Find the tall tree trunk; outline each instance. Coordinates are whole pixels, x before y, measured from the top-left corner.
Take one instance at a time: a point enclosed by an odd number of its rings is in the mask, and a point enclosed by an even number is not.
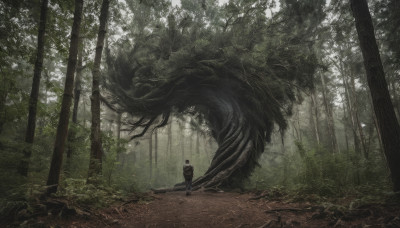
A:
[[[8,93],[7,84],[9,83],[6,83],[7,79],[5,75],[2,72],[0,75],[2,84],[0,90],[0,134],[2,133],[3,129],[3,127],[6,121],[5,104],[7,99]],[[2,70],[1,67],[0,65],[0,70]]]
[[[78,55],[78,61],[77,65],[75,82],[74,91],[74,101],[72,117],[72,122],[76,124],[78,123],[77,118],[78,109],[81,91],[81,87],[82,81],[81,83],[82,78],[83,64],[83,53],[84,47],[83,42],[83,38],[80,38],[79,41],[80,41]]]
[[[395,114],[392,102],[391,101],[379,52],[374,33],[374,30],[371,17],[366,0],[351,0],[351,9],[352,9],[361,49],[364,61],[364,65],[366,70],[367,79],[371,94],[373,105],[381,135],[383,145],[389,168],[391,172],[391,177],[393,184],[393,189],[395,192],[400,191],[400,127]]]
[[[31,156],[32,150],[32,146],[34,139],[36,124],[36,119],[37,105],[39,93],[40,82],[41,74],[43,63],[44,56],[45,34],[47,17],[48,5],[48,0],[42,0],[40,17],[37,44],[37,52],[35,64],[34,68],[34,72],[30,97],[29,104],[29,111],[27,128],[25,138],[25,142],[29,145],[23,149],[24,156],[19,165],[18,172],[23,176],[28,176],[29,161]]]
[[[189,150],[190,155],[189,153],[190,161],[192,159],[192,155],[193,151],[192,153],[193,149],[193,131],[191,130],[190,136],[189,141],[190,139],[190,150],[189,148],[190,152]]]
[[[391,84],[393,96],[393,104],[395,108],[396,112],[397,110],[397,116],[399,122],[400,119],[400,100],[397,93],[397,88],[399,87],[396,87],[396,81],[393,80],[390,84]]]
[[[327,120],[328,132],[330,136],[331,146],[333,150],[334,153],[338,152],[337,140],[336,139],[335,127],[334,123],[332,106],[328,100],[326,88],[325,78],[323,74],[321,73],[320,72],[321,82],[322,80],[322,85],[323,101],[325,109],[326,115]]]
[[[155,157],[154,161],[155,159],[155,166],[157,170],[158,156],[158,133],[156,129],[154,133],[155,140],[154,151]]]
[[[374,125],[378,136],[379,148],[380,151],[382,156],[384,156],[381,158],[385,161],[386,161],[386,157],[385,157],[383,145],[382,141],[382,137],[380,131],[377,121],[377,119],[374,111],[373,114]]]
[[[102,54],[106,32],[106,26],[108,18],[109,4],[109,0],[103,0],[99,19],[100,23],[99,27],[98,34],[94,63],[92,71],[92,85],[91,108],[92,117],[91,134],[91,146],[90,161],[88,175],[88,181],[92,177],[96,175],[101,174],[102,168],[101,132],[100,123],[100,90],[99,86],[100,82],[100,66]]]
[[[288,162],[284,162],[283,174],[283,178],[282,182],[283,186],[287,186],[288,172]],[[283,132],[281,132],[280,136],[281,140],[280,146],[282,156],[283,155],[284,155],[283,159],[286,159],[286,150],[284,141],[284,137],[285,133]]]
[[[349,149],[348,134],[347,132],[348,132],[347,122],[348,116],[347,118],[346,109],[345,103],[344,99],[342,104],[343,110],[343,117],[344,125],[343,123],[344,127],[344,134],[346,146],[346,150],[348,153]]]
[[[153,145],[152,140],[152,133],[150,133],[149,138],[149,170],[150,180],[152,177],[152,168],[153,158],[152,151],[153,147],[152,143]]]
[[[185,126],[181,124],[179,125],[180,129],[181,136],[180,138],[181,154],[181,160],[182,164],[184,163],[185,159],[184,143],[185,143],[184,127]]]
[[[312,92],[311,97],[311,115],[310,115],[312,119],[312,123],[314,127],[314,131],[316,139],[317,145],[320,145],[320,141],[319,126],[319,115],[318,106],[315,94],[315,92]]]
[[[353,136],[354,142],[354,148],[356,152],[357,153],[361,153],[359,145],[359,139],[357,134],[357,130],[355,116],[352,103],[352,98],[350,95],[348,85],[345,74],[344,70],[342,68],[341,75],[342,73],[343,85],[345,90],[345,94],[346,102],[349,114],[350,114],[350,118],[351,122]]]
[[[120,143],[121,137],[121,125],[122,113],[118,113],[117,116],[117,159],[116,159],[118,162],[121,155],[120,153],[121,153]]]
[[[200,139],[199,132],[197,129],[196,134],[196,154],[200,154]]]
[[[369,154],[371,150],[374,140],[374,116],[372,112],[370,118],[370,120],[371,120],[369,124],[368,125],[368,129],[367,127],[368,133],[367,150],[368,155]]]
[[[75,139],[76,133],[77,118],[77,114],[81,89],[81,81],[83,66],[83,40],[81,37],[79,40],[78,58],[77,62],[76,73],[74,91],[74,101],[72,115],[72,121],[75,126],[69,129],[68,135],[67,138],[68,142],[67,155],[67,159],[66,163],[65,172],[68,176],[70,174],[71,162],[73,152],[73,148],[71,145]]]
[[[353,105],[352,105],[354,113],[355,121],[357,129],[359,134],[362,147],[364,156],[367,161],[369,157],[368,152],[366,145],[366,141],[363,129],[362,128],[359,116],[358,107],[357,97],[356,93],[354,76],[353,73],[350,74],[351,78],[351,84],[350,88],[353,100]],[[349,71],[352,72],[352,70]]]
[[[74,20],[71,33],[71,38],[69,50],[69,55],[66,76],[64,92],[62,100],[60,116],[58,124],[51,164],[48,177],[47,184],[49,187],[47,192],[48,194],[56,192],[58,187],[59,179],[63,157],[63,153],[65,148],[65,143],[67,135],[70,113],[70,109],[73,95],[74,75],[76,67],[78,48],[80,28],[83,8],[83,0],[75,0]]]
[[[86,102],[84,98],[86,97],[83,97],[82,102],[83,100],[82,105],[83,103],[83,109],[82,107],[83,111],[82,109],[83,113],[83,127],[86,128],[86,121],[87,123],[86,118]]]
[[[166,152],[167,150],[167,155],[170,156],[171,156],[172,150],[172,120],[168,126],[168,135],[167,148]]]
[[[299,138],[301,142],[302,140],[302,136],[300,122],[300,112],[299,105],[297,105],[297,123],[299,134]]]

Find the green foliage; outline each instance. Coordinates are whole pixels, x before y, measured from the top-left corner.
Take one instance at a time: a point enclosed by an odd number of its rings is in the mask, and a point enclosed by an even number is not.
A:
[[[18,142],[11,138],[2,135],[0,138],[0,157],[1,155],[0,164],[0,199],[4,200],[8,198],[18,201],[24,199],[26,190],[25,187],[26,179],[18,174],[16,169],[19,163],[22,158],[22,146]]]
[[[0,218],[2,221],[6,221],[8,220],[12,221],[17,215],[19,211],[28,207],[28,204],[26,200],[25,199],[21,200],[8,199],[0,198]]]
[[[298,181],[299,185],[298,190],[305,193],[314,193],[323,196],[337,196],[342,195],[353,186],[361,186],[371,183],[382,184],[386,183],[387,187],[387,180],[383,178],[385,170],[379,169],[373,169],[369,161],[363,160],[361,156],[351,151],[339,154],[332,153],[323,149],[319,148],[309,151],[305,151],[301,143],[297,142],[298,151],[301,155],[302,165]],[[382,167],[382,165],[375,164],[379,167]]]
[[[375,195],[382,198],[390,186],[389,181],[383,160],[379,153],[373,153],[369,160],[365,160],[361,155],[353,151],[343,151],[340,153],[335,153],[319,147],[308,150],[302,142],[296,141],[296,151],[282,155],[275,155],[275,159],[270,157],[274,154],[267,153],[269,157],[263,156],[260,161],[261,167],[257,168],[250,179],[248,188],[253,189],[269,189],[275,186],[283,186],[288,190],[293,191],[298,199],[307,199],[313,201],[319,201],[321,197],[338,197],[351,195],[355,195],[359,198],[365,195]]]
[[[124,195],[121,191],[118,191],[111,187],[101,184],[95,186],[92,184],[87,184],[85,179],[81,179],[67,178],[60,186],[59,190],[55,196],[60,197],[65,197],[69,202],[74,203],[81,205],[85,205],[89,207],[104,207],[109,205],[114,202],[122,199]]]

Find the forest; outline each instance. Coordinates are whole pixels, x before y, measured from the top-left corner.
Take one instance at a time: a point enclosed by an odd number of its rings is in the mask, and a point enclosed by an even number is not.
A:
[[[308,227],[400,227],[400,1],[393,0],[77,0],[0,0],[0,227]],[[188,196],[182,169],[187,159],[194,168],[192,194]]]

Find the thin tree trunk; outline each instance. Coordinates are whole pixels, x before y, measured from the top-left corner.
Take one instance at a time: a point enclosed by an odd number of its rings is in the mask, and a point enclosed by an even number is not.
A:
[[[322,80],[322,85],[323,101],[325,109],[327,120],[328,132],[330,136],[331,140],[331,144],[333,151],[333,152],[337,153],[338,151],[337,141],[336,138],[335,127],[334,123],[333,114],[332,108],[330,103],[328,100],[327,96],[325,79],[323,74],[321,73],[320,72],[321,82]]]
[[[167,155],[171,156],[172,150],[172,120],[168,126],[168,134],[167,149]]]
[[[393,184],[393,189],[395,192],[400,191],[400,127],[396,117],[389,93],[378,48],[375,37],[371,16],[369,12],[368,5],[366,0],[351,0],[351,9],[352,9],[360,44],[365,66],[368,84],[370,89],[373,105],[381,135],[383,145],[389,168],[391,172],[391,177]]]
[[[120,146],[121,134],[121,125],[122,113],[118,113],[117,118],[117,159],[115,160],[119,161],[121,150]]]
[[[368,144],[367,149],[368,154],[370,153],[372,145],[370,144],[373,144],[374,140],[373,141],[374,135],[374,126],[373,121],[374,123],[374,117],[372,112],[371,114],[371,121],[368,125]]]
[[[196,154],[200,154],[200,140],[199,131],[197,131],[196,134]]]
[[[288,170],[288,162],[284,162],[283,175],[283,185],[286,186],[287,186]],[[281,140],[280,146],[281,148],[281,152],[284,156],[283,160],[284,159],[286,158],[286,153],[284,141],[284,133],[282,133],[280,134]]]
[[[362,147],[365,159],[369,160],[368,159],[369,157],[367,148],[366,147],[366,142],[365,137],[361,124],[360,119],[359,121],[358,106],[357,97],[355,88],[355,84],[354,75],[351,74],[351,84],[350,89],[352,93],[353,101],[353,107],[356,124],[359,134]]]
[[[77,65],[75,82],[74,93],[74,103],[72,117],[72,122],[76,124],[78,123],[77,118],[78,109],[81,91],[81,82],[83,67],[83,48],[84,50],[83,43],[83,38],[78,39],[80,40],[78,55],[78,61]]]
[[[354,148],[356,152],[356,153],[360,153],[359,143],[359,139],[358,139],[356,123],[354,115],[354,113],[351,96],[350,95],[348,85],[345,74],[344,70],[342,68],[341,72],[343,81],[343,83],[345,90],[345,95],[347,103],[348,111],[350,115],[351,124],[352,128],[353,137],[354,141]]]
[[[109,0],[103,0],[99,20],[100,22],[97,41],[96,50],[92,72],[92,78],[93,76],[92,85],[91,108],[92,117],[91,134],[91,148],[90,161],[88,175],[88,180],[95,175],[101,174],[102,168],[101,134],[100,109],[100,90],[99,86],[100,82],[100,66],[102,54],[106,32],[106,26],[108,18],[109,4]]]
[[[83,51],[83,40],[81,37],[79,40],[78,58],[77,62],[76,73],[74,91],[74,100],[72,116],[72,122],[76,125],[77,125],[77,114],[81,89],[81,81],[83,66],[82,68],[83,62],[83,57],[82,59]],[[75,139],[76,133],[76,126],[73,127],[74,128],[70,128],[68,134],[67,139],[69,143],[68,142],[67,155],[67,159],[66,163],[65,172],[68,176],[70,174],[72,155],[74,151],[73,152],[73,148],[71,145]]]
[[[316,137],[317,145],[320,145],[320,141],[319,126],[319,120],[318,113],[319,115],[318,108],[318,107],[316,99],[315,93],[314,91],[311,95],[311,113],[313,113],[314,115],[311,114],[312,122],[313,122],[315,137]]]
[[[190,155],[189,156],[191,161],[192,157],[192,155],[193,151],[192,153],[193,149],[193,131],[191,131],[189,141],[190,139],[190,150],[189,148],[190,152],[189,150]]]
[[[83,127],[86,128],[86,102],[84,98],[84,96],[82,100],[83,106]]]
[[[108,123],[108,127],[107,131],[112,133],[113,135],[113,120],[109,120]]]
[[[184,143],[185,141],[184,130],[184,126],[183,126],[180,124],[181,137],[180,139],[181,153],[181,158],[182,164],[184,163],[185,159]]]
[[[150,134],[149,137],[149,170],[150,180],[152,177],[152,165],[153,161],[152,152],[153,147],[152,143],[153,145],[152,140],[152,134]]]
[[[154,149],[155,159],[155,166],[157,169],[158,157],[158,133],[156,129],[154,133],[155,141]]]
[[[25,138],[25,142],[29,145],[23,149],[24,156],[19,165],[18,172],[23,176],[28,176],[29,162],[32,152],[32,145],[34,141],[35,130],[36,126],[36,119],[37,105],[39,93],[40,82],[43,63],[44,56],[45,34],[47,17],[48,5],[48,0],[42,0],[40,18],[39,25],[37,49],[36,62],[35,62],[31,93],[29,103],[29,111],[27,128]]]
[[[346,149],[347,153],[349,150],[348,133],[347,121],[346,108],[344,99],[342,104],[343,110],[344,125],[343,123],[344,127],[344,134],[346,145]]]
[[[75,0],[74,22],[72,27],[68,61],[65,84],[64,92],[62,100],[60,116],[58,124],[52,159],[49,172],[47,183],[49,187],[47,191],[48,194],[56,192],[58,187],[59,179],[63,157],[63,153],[65,148],[65,143],[67,135],[70,113],[70,109],[73,95],[74,75],[76,67],[78,48],[80,28],[83,8],[83,0]]]
[[[302,137],[300,123],[300,114],[299,105],[296,105],[296,119],[297,117],[295,124],[294,123],[295,127],[297,123],[297,127],[296,132],[298,134],[298,138],[300,142],[302,141]]]

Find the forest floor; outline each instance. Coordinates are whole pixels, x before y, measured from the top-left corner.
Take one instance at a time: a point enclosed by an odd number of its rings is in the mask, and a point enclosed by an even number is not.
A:
[[[100,210],[86,212],[79,210],[67,216],[40,216],[26,223],[19,227],[67,227],[71,228],[86,227],[92,228],[109,227],[216,227],[220,228],[227,227],[337,227],[400,227],[400,204],[367,204],[349,210],[339,204],[314,204],[307,202],[294,203],[279,197],[271,197],[271,192],[248,193],[216,192],[194,191],[191,196],[186,196],[184,192],[171,192],[160,194],[147,194],[147,200],[133,196],[128,200]],[[347,204],[343,200],[342,205]]]

